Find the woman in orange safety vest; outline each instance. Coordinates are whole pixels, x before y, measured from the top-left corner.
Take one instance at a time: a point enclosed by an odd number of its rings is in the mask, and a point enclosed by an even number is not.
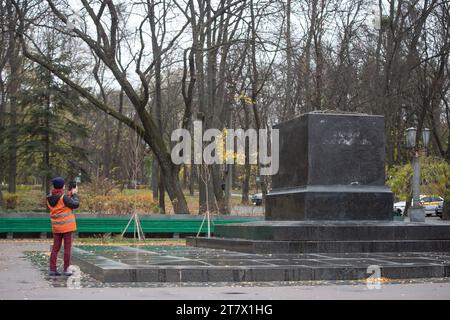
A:
[[[47,196],[47,205],[50,210],[50,217],[52,226],[53,240],[53,245],[50,257],[50,276],[59,276],[62,274],[57,271],[57,257],[63,241],[64,241],[64,265],[63,276],[70,276],[71,274],[68,269],[70,265],[71,251],[73,236],[73,232],[77,229],[75,217],[72,210],[79,207],[79,199],[77,195],[77,188],[72,189],[66,196],[64,193],[64,179],[60,177],[57,177],[52,180],[53,187],[51,194]]]

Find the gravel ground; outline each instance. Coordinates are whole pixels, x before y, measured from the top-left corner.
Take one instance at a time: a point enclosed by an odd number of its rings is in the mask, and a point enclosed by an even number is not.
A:
[[[87,275],[82,275],[82,284],[79,289],[71,289],[66,287],[64,278],[56,280],[46,277],[46,266],[51,240],[0,240],[0,299],[105,299],[197,299],[201,300],[210,299],[232,300],[249,299],[383,299],[450,299],[450,279],[423,279],[400,281],[382,284],[379,290],[369,290],[364,283],[352,282],[318,282],[296,283],[279,283],[215,284],[117,284],[110,286],[95,281]]]

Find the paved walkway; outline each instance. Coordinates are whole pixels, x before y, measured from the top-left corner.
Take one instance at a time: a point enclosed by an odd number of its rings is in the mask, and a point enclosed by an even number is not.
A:
[[[233,300],[244,299],[364,299],[429,299],[433,300],[442,299],[450,299],[450,281],[433,283],[434,280],[425,280],[419,283],[383,284],[379,290],[369,290],[364,284],[352,285],[338,285],[334,284],[320,285],[285,286],[281,287],[265,286],[255,286],[245,287],[235,286],[213,287],[164,287],[141,288],[137,287],[131,288],[84,288],[78,289],[56,288],[43,278],[42,274],[29,260],[24,257],[24,251],[47,251],[51,241],[29,241],[1,240],[0,245],[0,299],[197,299],[201,300],[210,299],[229,299]]]

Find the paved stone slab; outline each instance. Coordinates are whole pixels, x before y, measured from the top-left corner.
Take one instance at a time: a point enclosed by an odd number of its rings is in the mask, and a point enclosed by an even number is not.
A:
[[[175,282],[167,283],[150,283],[146,282],[132,283],[104,283],[91,278],[83,272],[80,290],[67,290],[66,281],[56,283],[45,279],[47,274],[49,241],[40,240],[26,243],[15,241],[1,240],[0,248],[0,299],[45,299],[56,300],[79,299],[144,299],[148,300],[169,299],[183,300],[188,299],[202,300],[215,299],[231,300],[268,299],[380,299],[388,300],[407,299],[424,299],[437,300],[450,298],[450,278],[394,280],[382,283],[380,290],[369,290],[364,281],[316,281],[294,282],[278,282],[204,283],[179,283]],[[23,256],[25,252],[33,252],[33,258]]]
[[[73,249],[73,262],[80,266],[81,270],[89,274],[96,279],[105,282],[228,282],[294,281],[327,280],[359,280],[368,278],[367,267],[371,265],[377,265],[381,267],[381,276],[396,279],[432,277],[444,278],[450,275],[450,263],[446,254],[410,253],[403,252],[401,256],[392,256],[380,254],[357,253],[340,255],[332,254],[249,254],[222,250],[185,247],[138,246],[139,248],[128,246],[80,246]]]

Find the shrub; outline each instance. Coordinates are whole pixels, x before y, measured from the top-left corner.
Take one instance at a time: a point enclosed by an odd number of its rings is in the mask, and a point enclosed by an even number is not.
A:
[[[83,192],[91,194],[96,194],[104,196],[106,196],[111,193],[114,189],[118,187],[118,185],[114,180],[104,177],[96,177],[90,180],[92,181],[88,184],[83,185]]]
[[[395,166],[388,170],[386,184],[390,187],[392,191],[398,199],[405,202],[407,198],[411,191],[411,184],[412,168],[411,164],[407,164],[402,166]]]
[[[422,175],[422,182],[424,185],[424,193],[431,195],[438,195],[442,197],[447,201],[450,201],[450,166],[445,160],[439,159],[429,157],[425,158],[422,165],[424,168]]]
[[[450,165],[441,159],[433,157],[421,157],[420,161],[421,165],[421,194],[442,196],[446,201],[450,201],[450,188],[449,184],[450,178]],[[395,166],[388,171],[387,178],[387,184],[398,198],[405,201],[407,197],[411,192],[411,184],[412,168],[410,163],[402,166]]]
[[[16,209],[16,208],[18,204],[18,200],[19,196],[17,194],[5,193],[4,196],[4,200],[5,208],[8,209]]]
[[[147,213],[156,211],[156,205],[151,195],[149,194],[141,194],[131,195],[118,194],[114,195],[110,195],[106,196],[100,195],[88,196],[90,195],[80,196],[80,201],[81,205],[80,210],[84,211],[109,214],[120,213],[145,212]]]
[[[47,208],[46,201],[46,196],[42,190],[33,190],[35,189],[27,191],[19,191],[17,192],[19,204],[17,209],[27,211],[40,210],[44,210]]]

